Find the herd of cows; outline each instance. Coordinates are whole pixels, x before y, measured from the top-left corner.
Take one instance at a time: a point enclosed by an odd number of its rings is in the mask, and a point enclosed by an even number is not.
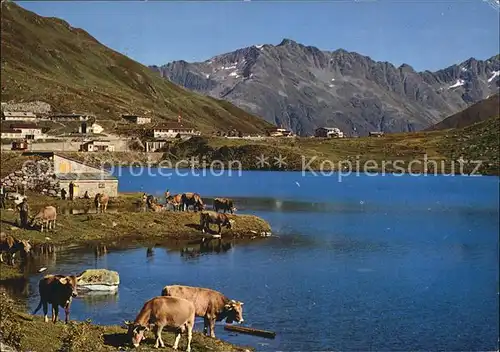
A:
[[[200,228],[203,233],[210,232],[210,224],[214,224],[218,226],[218,234],[220,234],[223,226],[229,229],[233,228],[235,221],[227,216],[226,212],[233,214],[236,210],[236,209],[232,200],[227,198],[215,198],[213,202],[213,211],[206,211],[206,206],[198,193],[189,192],[180,194],[173,195],[172,196],[168,190],[165,193],[166,204],[160,204],[157,198],[152,195],[147,195],[144,193],[141,200],[143,210],[150,209],[151,211],[158,212],[170,209],[176,211],[189,211],[191,206],[195,212],[200,210]]]
[[[235,322],[243,323],[243,303],[235,300],[231,300],[221,293],[207,288],[174,285],[164,287],[160,296],[154,297],[145,303],[133,322],[126,321],[129,342],[137,348],[144,338],[144,333],[152,328],[156,338],[155,347],[164,347],[164,343],[161,337],[162,330],[175,332],[176,336],[173,348],[177,350],[181,333],[187,333],[187,351],[191,350],[192,333],[195,316],[204,317],[204,334],[215,337],[215,322],[225,320],[229,323]],[[199,194],[195,193],[184,193],[171,196],[168,190],[165,194],[166,204],[162,206],[154,196],[143,194],[140,201],[145,210],[155,211],[162,211],[170,207],[175,211],[189,211],[190,207],[200,212],[200,228],[203,232],[210,231],[210,224],[217,224],[220,235],[222,225],[229,229],[233,227],[234,221],[227,216],[226,212],[233,214],[236,210],[231,199],[223,198],[214,198],[213,211],[208,211]],[[46,275],[39,282],[40,303],[32,314],[35,314],[43,307],[44,319],[48,323],[48,304],[52,306],[52,322],[57,323],[60,306],[65,310],[65,323],[69,320],[72,298],[78,296],[77,287],[80,276]],[[1,232],[0,241],[0,259],[3,263],[2,253],[8,253],[12,264],[16,252],[29,253],[31,248],[30,240],[20,240]],[[30,221],[31,226],[41,222],[41,231],[55,228],[57,215],[57,209],[52,206],[44,206]],[[106,212],[109,199],[108,195],[102,193],[95,195],[94,202],[96,213]]]
[[[145,339],[144,333],[152,329],[155,335],[155,348],[165,347],[161,334],[164,329],[176,333],[173,349],[177,349],[182,332],[187,335],[187,346],[186,351],[190,351],[195,316],[204,317],[204,333],[215,339],[215,322],[224,320],[228,323],[243,323],[243,302],[231,300],[218,291],[205,288],[176,285],[163,287],[161,295],[146,301],[133,322],[125,321],[128,331],[128,340],[134,347],[138,347],[141,341]],[[65,310],[65,323],[69,320],[71,300],[78,295],[77,286],[80,276],[47,275],[39,281],[40,302],[32,314],[36,314],[43,306],[44,320],[48,323],[48,305],[51,304],[52,310],[52,323],[58,322],[59,306]]]

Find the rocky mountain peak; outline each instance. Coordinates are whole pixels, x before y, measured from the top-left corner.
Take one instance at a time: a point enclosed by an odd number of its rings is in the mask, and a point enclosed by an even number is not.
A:
[[[273,123],[278,123],[300,134],[309,135],[319,126],[339,127],[348,135],[362,135],[372,131],[401,132],[422,129],[498,91],[500,80],[500,55],[484,61],[471,58],[457,65],[453,65],[435,72],[430,71],[418,72],[405,63],[397,67],[388,62],[377,62],[367,56],[341,49],[333,51],[323,51],[316,47],[303,45],[285,37],[279,45],[259,44],[220,55],[201,63],[192,63],[178,67],[166,65],[158,70],[162,76],[189,89],[218,98],[223,98]]]

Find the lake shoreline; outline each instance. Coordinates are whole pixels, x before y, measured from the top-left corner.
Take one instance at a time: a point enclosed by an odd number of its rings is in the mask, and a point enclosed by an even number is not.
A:
[[[210,234],[203,234],[199,228],[199,213],[191,211],[187,212],[168,211],[156,212],[148,211],[144,212],[131,210],[134,206],[134,202],[139,199],[141,193],[122,193],[119,197],[110,199],[108,212],[96,214],[93,205],[93,200],[83,199],[76,199],[72,201],[34,194],[27,194],[31,217],[44,206],[53,204],[58,210],[56,229],[41,233],[38,228],[32,229],[22,229],[18,227],[19,215],[13,208],[12,204],[8,205],[11,209],[1,210],[1,231],[18,239],[29,239],[35,252],[51,251],[55,247],[82,246],[115,246],[121,243],[144,245],[155,243],[194,241],[209,241],[216,232],[217,227],[212,225]],[[235,219],[234,228],[230,229],[222,228],[221,235],[221,240],[254,240],[271,236],[271,227],[266,221],[256,216],[243,214],[239,215],[228,214],[229,219]],[[2,263],[0,274],[0,280],[22,276],[22,274]],[[60,212],[64,207],[78,209],[88,209],[89,213],[71,214],[61,214]]]
[[[4,334],[5,345],[13,347],[19,350],[57,352],[63,346],[72,351],[111,351],[122,350],[127,344],[127,331],[124,326],[95,324],[90,321],[71,321],[68,325],[60,321],[54,325],[52,322],[44,323],[42,314],[32,315],[26,312],[26,307],[10,298],[6,293],[0,291],[0,306],[2,313],[0,317]],[[201,332],[193,332],[192,348],[198,351],[233,352],[250,352],[253,348],[234,345],[224,341],[204,336]],[[158,351],[153,348],[154,342],[153,332],[147,332],[146,339],[140,346],[140,351]],[[163,332],[162,337],[165,342],[167,351],[171,352],[175,334]],[[186,336],[182,334],[179,347],[182,352],[186,346]],[[64,320],[64,311],[59,318]],[[131,314],[130,321],[134,318],[135,314]]]

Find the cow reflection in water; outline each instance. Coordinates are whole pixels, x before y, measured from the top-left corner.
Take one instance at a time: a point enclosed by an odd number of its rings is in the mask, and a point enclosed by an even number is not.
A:
[[[97,258],[105,256],[108,252],[107,247],[104,245],[99,245],[95,247],[94,250],[95,257]]]
[[[209,240],[203,239],[197,247],[184,247],[181,251],[181,257],[185,257],[186,259],[195,258],[203,254],[214,253],[218,254],[228,252],[232,247],[232,242],[225,242],[220,239],[218,240]]]
[[[154,246],[152,247],[148,247],[146,251],[146,257],[148,262],[152,262],[154,258],[155,251],[154,250]]]

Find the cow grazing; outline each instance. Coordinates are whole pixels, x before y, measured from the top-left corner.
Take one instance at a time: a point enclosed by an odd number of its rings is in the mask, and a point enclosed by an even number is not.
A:
[[[230,300],[220,292],[205,288],[176,285],[171,286],[165,286],[162,291],[162,295],[182,298],[194,303],[196,317],[197,316],[204,318],[204,330],[205,334],[215,337],[215,322],[225,319],[228,324],[234,321],[241,323],[244,321],[243,316],[243,303],[234,300]]]
[[[202,200],[200,195],[196,193],[188,192],[187,193],[183,193],[181,197],[181,204],[182,208],[184,211],[188,211],[189,206],[193,206],[194,211],[202,211],[205,207]]]
[[[98,193],[95,195],[94,202],[96,209],[96,213],[102,212],[106,212],[108,203],[109,201],[109,197],[107,194],[103,193]]]
[[[228,229],[233,228],[235,222],[233,219],[229,219],[227,215],[223,213],[219,213],[211,211],[204,211],[200,213],[200,227],[203,233],[210,232],[210,224],[214,224],[218,225],[218,234],[220,234],[222,226],[224,226]]]
[[[53,206],[46,206],[40,210],[31,220],[30,226],[34,226],[36,224],[40,222],[41,226],[40,230],[42,233],[45,225],[46,231],[51,229],[55,229],[56,224],[57,212],[56,208]]]
[[[215,212],[217,212],[222,209],[224,213],[229,212],[232,214],[236,211],[236,208],[235,208],[232,200],[227,198],[215,198],[213,202],[213,208]]]
[[[30,252],[31,248],[31,244],[30,244],[29,240],[19,240],[10,235],[6,235],[3,231],[0,235],[0,262],[4,263],[3,262],[3,253],[7,253],[9,257],[9,264],[14,265],[14,260],[15,254],[20,251],[22,253],[26,255]]]
[[[170,196],[166,197],[166,203],[170,205],[171,205],[174,211],[180,211],[180,209],[182,198],[182,194],[177,194],[173,196],[168,195]]]
[[[40,303],[32,314],[36,314],[43,305],[44,321],[48,323],[48,318],[47,314],[48,310],[48,304],[50,303],[52,307],[52,320],[54,324],[58,321],[59,306],[65,309],[65,323],[69,322],[70,308],[72,298],[77,296],[77,283],[80,277],[72,275],[71,276],[57,275],[47,275],[39,281],[39,285]]]
[[[181,298],[160,296],[148,300],[138,314],[134,322],[124,321],[128,328],[128,334],[132,344],[137,348],[144,337],[145,330],[149,330],[150,324],[154,324],[154,331],[156,339],[154,348],[165,347],[161,334],[164,328],[177,333],[173,347],[177,351],[181,333],[187,332],[188,342],[186,352],[191,351],[191,346],[192,334],[195,317],[195,306],[189,301]]]

